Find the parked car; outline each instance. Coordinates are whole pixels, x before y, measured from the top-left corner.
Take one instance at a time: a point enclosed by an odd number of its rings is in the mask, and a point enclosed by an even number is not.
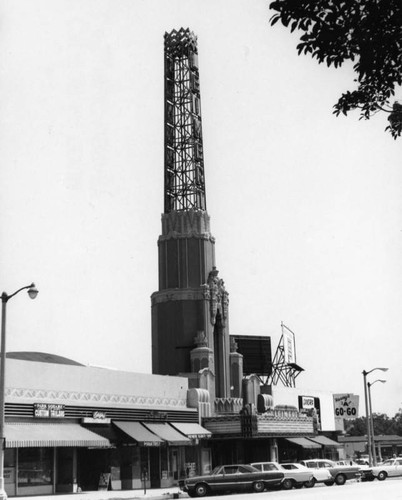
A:
[[[299,462],[307,467],[316,470],[325,469],[330,472],[331,478],[323,481],[325,485],[330,486],[334,484],[341,485],[345,484],[346,480],[354,479],[358,479],[362,476],[360,470],[358,466],[341,466],[330,460],[324,459],[315,459],[311,460],[306,460]]]
[[[261,471],[249,465],[226,465],[218,466],[208,475],[191,477],[179,481],[179,486],[182,491],[187,492],[190,497],[202,497],[211,494],[231,492],[241,492],[248,491],[261,492],[270,487],[281,485],[284,478],[284,473],[280,471]]]
[[[286,463],[288,464],[279,464],[275,462],[259,462],[250,464],[252,466],[261,471],[278,471],[284,473],[284,479],[282,483],[282,488],[286,490],[292,489],[293,487],[300,488],[304,485],[307,487],[312,487],[315,483],[313,473],[307,468],[300,464]]]
[[[313,473],[314,483],[323,483],[328,485],[333,485],[334,481],[332,476],[330,472],[327,468],[319,468],[317,461],[305,461],[299,463],[309,469]]]
[[[360,480],[363,481],[373,481],[375,478],[372,471],[372,468],[368,466],[364,461],[363,464],[360,464],[355,461],[351,460],[343,460],[341,461],[337,461],[336,464],[337,465],[344,467],[355,466],[359,468],[361,476],[360,475]]]
[[[369,463],[368,459],[362,458],[356,458],[354,461],[359,465],[369,465]]]
[[[402,458],[393,458],[384,461],[383,463],[372,467],[373,476],[379,479],[377,480],[384,480],[388,477],[402,476]]]

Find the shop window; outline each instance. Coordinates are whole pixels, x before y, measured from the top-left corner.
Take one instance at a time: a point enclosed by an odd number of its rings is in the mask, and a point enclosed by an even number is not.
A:
[[[5,450],[4,459],[4,480],[6,484],[14,484],[15,482],[15,462],[16,464],[15,455],[15,449],[7,449]]]
[[[18,482],[18,487],[31,486],[52,485],[53,477],[53,450],[50,448],[20,448],[19,453]]]
[[[15,467],[15,449],[5,449],[4,458],[4,466],[7,467]]]
[[[146,470],[147,478],[148,480],[150,477],[149,470],[150,472],[149,456],[148,449],[146,448],[140,448],[140,474],[142,475]],[[143,479],[141,475],[140,477]]]
[[[184,475],[187,477],[192,477],[198,475],[197,464],[197,449],[194,447],[186,447],[185,450],[185,454]]]
[[[160,468],[161,472],[161,479],[168,479],[169,477],[169,467],[168,456],[168,452],[167,448],[162,448],[160,454],[161,464]]]
[[[179,472],[178,467],[179,467],[178,462],[178,450],[176,449],[172,449],[170,455],[170,470],[172,475],[175,480],[178,480],[179,476]]]
[[[73,460],[74,448],[58,448],[57,453],[57,464],[56,468],[57,472],[57,485],[72,485],[74,477]],[[20,454],[21,454],[21,449]]]

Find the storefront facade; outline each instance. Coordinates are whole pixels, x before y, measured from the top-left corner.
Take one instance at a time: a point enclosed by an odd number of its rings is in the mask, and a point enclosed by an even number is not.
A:
[[[272,396],[259,395],[257,399],[258,405],[250,404],[244,407],[239,414],[221,414],[203,418],[202,423],[205,428],[211,431],[213,435],[209,443],[212,452],[213,466],[229,463],[247,463],[269,461],[282,463],[289,462],[297,462],[304,459],[313,458],[331,458],[337,460],[342,446],[337,442],[318,432],[317,417],[310,412],[293,406],[281,405],[274,406]]]
[[[35,495],[104,489],[129,489],[172,486],[183,476],[197,474],[210,467],[211,458],[207,442],[211,434],[199,424],[198,409],[187,406],[187,378],[130,373],[83,366],[75,366],[14,359],[7,359],[5,446],[5,488],[9,496]]]

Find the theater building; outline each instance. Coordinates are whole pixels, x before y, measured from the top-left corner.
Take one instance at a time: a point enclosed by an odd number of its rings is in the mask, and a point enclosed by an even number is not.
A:
[[[319,430],[315,416],[298,405],[285,405],[274,397],[272,386],[263,387],[259,374],[270,375],[271,351],[261,372],[245,368],[250,361],[239,342],[246,339],[229,335],[229,293],[226,285],[219,273],[215,257],[215,239],[211,233],[210,218],[207,208],[201,104],[200,75],[198,58],[197,37],[188,29],[180,29],[165,33],[164,56],[165,67],[164,80],[165,135],[164,148],[164,211],[161,217],[161,233],[158,239],[158,266],[159,288],[151,295],[152,315],[152,370],[155,375],[179,375],[187,378],[191,389],[198,392],[198,407],[202,425],[213,433],[210,442],[213,465],[225,463],[243,463],[262,460],[278,460],[284,457],[305,457],[301,453],[322,453],[322,445],[304,438],[316,436]],[[261,336],[254,341],[260,342]]]
[[[260,374],[268,375],[271,363],[270,338],[257,337],[253,341],[269,347],[262,368],[250,368],[250,359],[240,337],[235,338],[229,334],[229,293],[215,263],[215,239],[212,235],[206,205],[197,40],[192,31],[182,29],[165,34],[165,114],[164,209],[161,234],[158,239],[158,262],[159,288],[151,295],[152,317],[152,375],[84,366],[67,359],[41,353],[10,353],[7,357],[5,413],[5,487],[9,496],[95,490],[99,488],[126,489],[167,487],[176,484],[181,477],[209,472],[213,465],[227,463],[243,463],[266,460],[284,461],[325,455],[325,447],[330,445],[315,412],[305,408],[298,398],[304,393],[281,393],[272,385],[262,384]],[[314,404],[316,397],[307,391]]]

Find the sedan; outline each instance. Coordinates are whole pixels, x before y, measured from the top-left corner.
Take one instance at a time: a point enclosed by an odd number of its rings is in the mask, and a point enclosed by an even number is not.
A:
[[[361,476],[360,475],[360,479],[362,482],[369,481],[373,481],[375,478],[370,467],[364,463],[360,464],[352,460],[344,460],[340,461],[337,461],[336,464],[342,467],[345,467],[354,466],[359,468]]]
[[[179,481],[179,486],[182,491],[187,492],[190,497],[201,497],[212,494],[231,492],[243,492],[247,491],[262,492],[266,488],[281,485],[284,478],[284,472],[272,471],[262,472],[249,465],[224,465],[218,466],[208,475],[191,477]]]
[[[316,471],[324,469],[330,473],[330,479],[324,480],[324,485],[330,486],[334,484],[341,485],[345,484],[346,480],[353,479],[359,479],[361,476],[360,468],[357,466],[344,466],[338,465],[334,462],[330,460],[324,459],[314,459],[312,460],[306,460],[299,462],[303,465]]]
[[[402,458],[394,458],[386,460],[381,464],[377,466],[372,466],[372,472],[374,476],[380,480],[384,480],[388,477],[402,476]]]
[[[260,462],[256,463],[252,463],[251,465],[261,471],[278,471],[284,473],[284,479],[282,483],[282,488],[286,490],[294,488],[300,488],[304,486],[311,487],[315,484],[313,473],[307,468],[300,464],[286,463],[288,464],[279,464],[275,462]]]

